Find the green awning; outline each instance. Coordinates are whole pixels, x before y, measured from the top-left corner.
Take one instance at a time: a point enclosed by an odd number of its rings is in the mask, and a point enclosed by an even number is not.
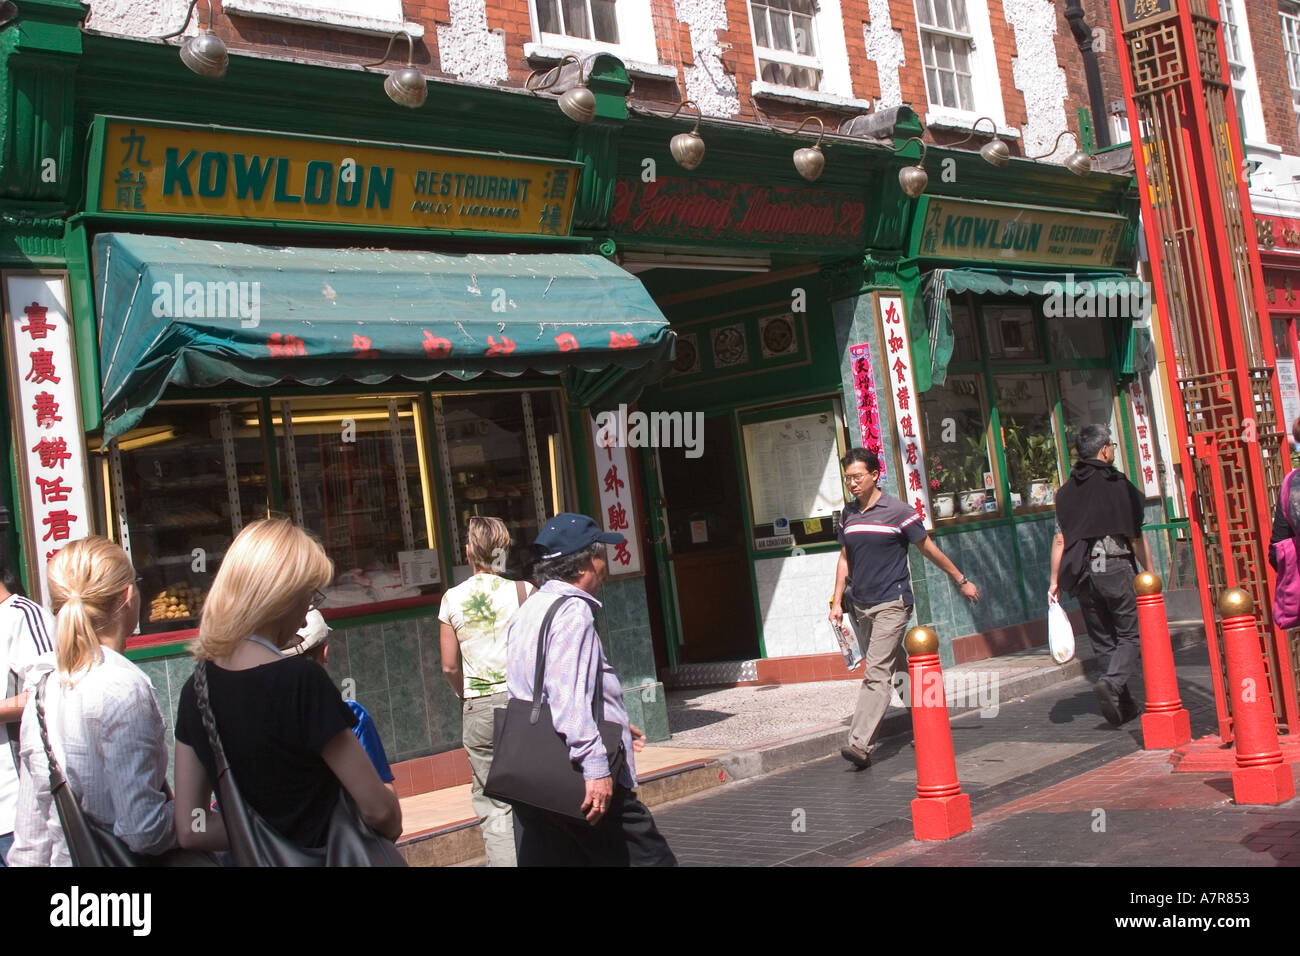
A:
[[[488,372],[509,376],[566,373],[566,383],[601,375],[600,401],[627,401],[666,370],[672,357],[675,334],[638,279],[600,256],[575,254],[450,254],[359,249],[289,248],[117,233],[97,236],[94,245],[105,441],[134,427],[170,386],[197,388],[233,383],[262,388],[286,381],[314,386],[340,381],[375,384],[395,379],[424,382],[445,374],[464,381]]]
[[[949,294],[970,292],[978,294],[1041,296],[1056,294],[1079,302],[1081,297],[1107,301],[1108,307],[1098,321],[1112,321],[1120,348],[1118,369],[1123,375],[1154,369],[1155,360],[1150,324],[1148,292],[1140,279],[1117,271],[1082,270],[1068,274],[965,268],[960,269],[934,269],[923,278],[921,287],[931,360],[929,371],[932,385],[943,385],[954,345]],[[918,390],[925,391],[929,386],[918,381]]]

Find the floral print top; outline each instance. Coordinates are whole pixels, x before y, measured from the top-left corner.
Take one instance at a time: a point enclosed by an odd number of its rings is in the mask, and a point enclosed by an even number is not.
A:
[[[478,573],[444,593],[438,620],[454,628],[460,646],[465,700],[503,692],[506,688],[507,634],[509,622],[520,606],[515,582],[491,573]],[[527,595],[536,589],[525,583]]]

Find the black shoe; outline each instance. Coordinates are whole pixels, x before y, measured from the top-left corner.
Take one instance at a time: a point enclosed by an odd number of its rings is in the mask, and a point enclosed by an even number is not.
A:
[[[1094,686],[1094,691],[1098,699],[1100,709],[1104,718],[1113,725],[1119,725],[1125,721],[1121,714],[1117,694],[1114,688],[1104,680],[1100,680]]]
[[[1121,724],[1126,723],[1136,718],[1142,714],[1142,708],[1137,705],[1131,697],[1122,697],[1119,702],[1119,709],[1121,720]]]
[[[859,771],[868,768],[871,764],[871,760],[870,755],[862,752],[850,745],[842,748],[840,752],[842,757],[855,766]]]

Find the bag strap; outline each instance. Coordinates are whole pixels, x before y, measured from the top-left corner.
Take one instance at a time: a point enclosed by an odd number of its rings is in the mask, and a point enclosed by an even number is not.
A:
[[[595,607],[589,599],[575,595],[569,594],[558,597],[547,610],[539,629],[533,687],[534,697],[530,714],[530,724],[536,724],[539,718],[543,695],[545,668],[545,655],[546,643],[552,622],[562,605],[569,600],[577,598],[586,602],[590,606]],[[593,695],[593,714],[599,712],[597,723],[603,718],[603,696],[599,679]]]
[[[1291,469],[1284,478],[1282,485],[1280,498],[1283,504],[1283,511],[1292,532],[1293,537],[1300,538],[1300,532],[1297,532],[1296,526],[1293,516],[1293,505],[1291,491],[1294,484],[1295,469]]]
[[[62,769],[54,755],[48,735],[44,704],[46,684],[51,673],[47,672],[41,678],[38,683],[36,693],[36,713],[40,735],[45,751],[49,768],[50,783],[52,792],[68,784]]]
[[[196,665],[194,671],[194,687],[198,706],[203,724],[207,733],[216,768],[218,780],[229,772],[229,766],[220,739],[213,712],[210,705],[209,688],[207,679],[206,662],[201,660]]]
[[[526,586],[523,580],[517,580],[515,583],[516,586],[517,602],[520,607],[526,601],[529,596],[526,591]]]

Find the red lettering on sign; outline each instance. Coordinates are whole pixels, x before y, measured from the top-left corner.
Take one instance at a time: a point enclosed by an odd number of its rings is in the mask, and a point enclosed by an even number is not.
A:
[[[610,332],[609,347],[613,349],[632,348],[636,347],[638,343],[636,337],[629,333],[624,333]]]
[[[31,366],[24,380],[38,384],[47,382],[60,383],[60,377],[56,375],[53,361],[55,353],[44,349],[37,349],[28,354]]]
[[[626,510],[621,503],[616,502],[608,508],[608,521],[607,526],[609,531],[628,529],[627,515]]]
[[[67,448],[67,444],[64,438],[60,437],[53,439],[43,438],[30,450],[38,454],[42,468],[56,468],[63,469],[64,463],[72,457]]]
[[[559,350],[565,352],[579,349],[579,344],[575,336],[571,333],[566,332],[555,337],[555,341]]]
[[[450,354],[452,347],[451,343],[447,338],[433,336],[428,330],[423,330],[423,347],[428,358],[444,358]]]
[[[42,521],[49,529],[41,540],[48,541],[52,539],[56,541],[66,541],[70,536],[70,527],[71,523],[79,520],[78,516],[70,514],[67,510],[63,509],[49,512]]]
[[[47,392],[40,392],[35,397],[34,403],[31,407],[35,412],[36,424],[41,427],[49,428],[53,427],[54,423],[63,421],[62,417],[58,415],[59,403],[55,401],[55,396]]]
[[[492,335],[488,335],[488,347],[484,354],[490,356],[501,354],[511,354],[515,349],[517,343],[502,334],[500,342],[495,341]]]
[[[372,342],[371,338],[361,335],[353,334],[352,349],[357,353],[355,357],[364,359],[377,358],[378,352],[371,348]]]
[[[20,331],[28,333],[33,340],[42,340],[46,338],[48,333],[55,327],[47,318],[47,308],[34,302],[30,306],[26,306],[23,310],[28,319],[28,324],[21,326]]]
[[[40,477],[34,479],[41,492],[42,504],[59,503],[67,501],[73,489],[63,484],[63,477],[59,476],[52,480]]]
[[[272,357],[306,356],[305,342],[300,338],[290,334],[273,333],[268,337],[267,346]]]

